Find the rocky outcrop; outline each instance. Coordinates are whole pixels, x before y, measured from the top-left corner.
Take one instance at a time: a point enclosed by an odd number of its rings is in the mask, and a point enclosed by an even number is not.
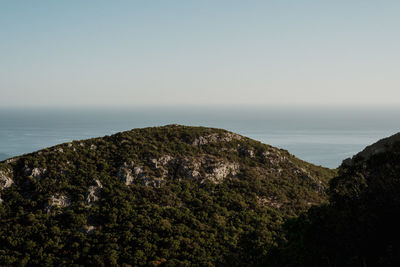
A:
[[[58,147],[53,151],[59,153],[63,153],[64,152],[63,148],[59,147]]]
[[[211,143],[226,142],[230,142],[233,140],[241,140],[242,138],[243,137],[239,135],[234,133],[226,132],[228,133],[219,134],[221,133],[215,133],[203,136],[200,136],[193,140],[192,145],[196,146],[200,146],[205,145]]]
[[[263,152],[262,155],[266,162],[268,162],[272,165],[279,165],[280,163],[288,160],[288,157],[282,153],[281,152],[279,149],[274,148],[270,148],[270,149]]]
[[[119,169],[117,176],[119,178],[127,185],[128,185],[132,184],[135,178],[135,177],[132,172],[132,164],[133,163],[129,164],[125,162],[124,163]]]
[[[85,225],[85,226],[79,229],[82,232],[86,234],[93,234],[96,229],[97,229],[96,226],[90,225]]]
[[[207,157],[203,157],[199,158],[186,158],[180,159],[178,165],[178,169],[185,178],[196,180],[202,183],[209,182],[216,183],[220,183],[229,176],[234,176],[238,173],[240,168],[239,164],[222,160],[218,160],[213,158]]]
[[[125,181],[129,181],[137,179],[141,180],[143,185],[156,187],[160,187],[167,178],[172,178],[177,176],[195,180],[201,183],[208,182],[219,183],[229,176],[233,176],[237,174],[239,170],[239,164],[225,161],[203,156],[201,157],[193,157],[175,158],[169,155],[164,155],[156,159],[154,158],[149,160],[153,169],[160,171],[160,175],[156,176],[146,172],[142,166],[128,167],[126,163],[120,170],[120,176]]]
[[[14,157],[15,158],[13,158],[8,159],[4,162],[8,164],[11,163],[16,162],[18,159],[18,157]]]
[[[140,180],[143,185],[147,186],[160,187],[165,179],[170,174],[168,169],[169,165],[175,159],[169,155],[164,155],[159,158],[149,158],[149,163],[152,168],[161,171],[161,175],[155,176],[147,172],[142,164],[136,166],[134,162],[126,163],[126,162],[120,167],[117,175],[126,185],[130,185],[136,180]]]
[[[39,179],[43,177],[47,170],[44,168],[33,168],[31,174],[32,177],[37,178]]]
[[[240,171],[240,166],[238,163],[230,162],[205,156],[197,157],[192,157],[176,158],[169,155],[164,155],[159,158],[152,158],[148,159],[149,167],[152,171],[146,171],[144,166],[141,164],[135,165],[135,163],[124,163],[119,169],[117,175],[126,185],[130,185],[135,181],[139,180],[142,185],[148,186],[159,187],[169,178],[173,178],[177,176],[197,181],[201,183],[210,182],[219,183],[229,176],[234,176]],[[157,175],[153,174],[158,171]]]
[[[161,168],[165,168],[170,162],[174,160],[174,157],[173,157],[169,155],[163,155],[163,156],[157,159],[155,158],[150,159],[150,162],[153,164],[154,168],[160,169]]]
[[[216,162],[211,168],[211,169],[210,173],[206,173],[206,174],[202,182],[204,182],[204,180],[213,182],[214,183],[219,183],[223,182],[223,180],[229,176],[229,175],[234,176],[238,173],[239,169],[239,164],[237,164],[229,162],[225,162],[221,161],[223,162]]]
[[[121,166],[117,175],[126,185],[131,185],[135,180],[139,180],[143,182],[141,183],[145,185],[150,185],[152,179],[157,179],[155,178],[150,178],[147,172],[145,172],[144,167],[141,165],[137,166],[132,162],[130,163],[125,163]]]
[[[1,171],[0,172],[0,191],[1,191],[12,186],[14,183],[14,182],[11,177],[8,176],[8,173]],[[0,205],[3,201],[0,194]]]
[[[164,179],[159,177],[154,177],[146,176],[142,178],[142,184],[145,186],[149,186],[153,187],[158,188],[162,186],[164,182]]]
[[[37,168],[39,167],[32,168],[32,169],[26,166],[23,169],[23,173],[28,176],[31,176],[38,179],[43,178],[47,171],[46,168]]]
[[[87,205],[92,205],[96,202],[100,200],[100,198],[103,186],[102,185],[100,181],[96,179],[95,178],[92,182],[92,185],[89,186],[86,195],[86,199],[85,201]]]
[[[54,208],[63,208],[67,207],[71,205],[71,198],[68,196],[60,194],[56,194],[52,196],[51,196],[46,206],[45,205],[45,209],[47,212],[51,212]]]
[[[255,153],[253,149],[249,148],[241,147],[239,147],[238,151],[240,155],[241,155],[245,157],[253,158],[255,157]]]
[[[9,187],[11,187],[14,183],[13,179],[7,175],[9,174],[0,170],[0,191]]]
[[[281,208],[284,203],[279,201],[278,198],[274,197],[262,197],[256,196],[258,204],[262,206],[267,206],[278,209]]]

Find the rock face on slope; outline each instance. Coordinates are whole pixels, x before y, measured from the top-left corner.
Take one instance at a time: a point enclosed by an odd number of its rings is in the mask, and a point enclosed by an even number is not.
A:
[[[3,190],[8,188],[12,186],[14,182],[10,176],[9,178],[9,171],[4,171],[0,170],[0,193]],[[0,195],[0,205],[3,201],[3,199],[1,197],[1,193]]]
[[[9,187],[13,184],[13,180],[7,175],[10,175],[6,172],[2,171],[0,171],[0,190],[1,190],[5,189]]]
[[[128,186],[134,184],[159,188],[173,180],[186,180],[201,184],[210,183],[217,184],[222,183],[227,179],[242,179],[245,172],[251,171],[255,176],[296,187],[299,182],[303,185],[309,186],[310,195],[323,195],[328,179],[332,176],[332,172],[327,169],[311,165],[296,158],[285,150],[281,150],[224,130],[204,128],[197,128],[173,125],[159,128],[150,128],[117,134],[111,137],[99,138],[65,144],[13,159],[8,160],[7,165],[13,168],[20,183],[29,181],[29,176],[38,179],[47,178],[51,180],[70,179],[74,172],[78,171],[78,165],[85,165],[80,171],[96,168],[107,165],[107,175],[122,182]],[[98,201],[102,186],[101,179],[92,179],[88,183],[86,198],[87,204]],[[8,187],[13,181],[1,172],[0,176],[4,188]],[[153,130],[157,132],[154,136],[145,137],[141,132]],[[124,149],[128,147],[131,151]],[[85,180],[91,179],[84,177]]]
[[[45,206],[45,210],[50,213],[53,209],[58,208],[63,208],[67,207],[71,205],[71,201],[69,197],[64,195],[56,194],[51,196],[48,202]]]
[[[213,265],[245,263],[249,255],[246,251],[254,250],[254,260],[263,255],[279,233],[279,226],[283,219],[326,201],[325,187],[336,172],[303,161],[285,151],[225,130],[200,127],[170,126],[138,129],[100,138],[71,142],[10,159],[0,164],[0,188],[3,200],[0,207],[0,220],[7,221],[13,220],[13,224],[0,223],[0,233],[8,233],[8,237],[0,237],[0,250],[5,250],[11,257],[0,258],[0,265],[12,265],[21,253],[30,254],[26,262],[32,265],[41,264],[42,257],[53,258],[53,264],[80,264],[97,265],[101,262],[112,265],[118,264],[147,265],[157,261],[173,265]],[[57,241],[63,250],[56,250],[54,243],[36,242],[38,230],[42,237]],[[99,253],[109,245],[114,248],[108,253]],[[33,252],[39,249],[44,252],[40,256]],[[34,222],[25,227],[26,218]],[[257,241],[252,235],[258,236],[263,241]]]

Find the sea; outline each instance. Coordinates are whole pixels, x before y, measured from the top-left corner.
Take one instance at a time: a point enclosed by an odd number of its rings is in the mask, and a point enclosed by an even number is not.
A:
[[[71,141],[104,136],[136,128],[174,124],[223,128],[257,140],[286,150],[303,160],[326,167],[335,168],[339,166],[343,160],[354,155],[366,146],[400,131],[400,108],[392,107],[365,107],[359,108],[337,107],[333,108],[325,107],[312,107],[308,108],[232,106],[213,107],[209,106],[153,107],[141,107],[41,108],[0,108],[0,160],[27,153],[58,144]]]

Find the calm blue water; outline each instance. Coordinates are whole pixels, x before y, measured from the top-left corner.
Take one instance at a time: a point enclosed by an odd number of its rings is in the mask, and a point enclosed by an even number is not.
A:
[[[318,165],[334,168],[338,166],[342,160],[355,154],[366,146],[382,138],[400,131],[399,117],[400,109],[389,108],[385,109],[295,109],[233,107],[219,108],[181,107],[183,108],[140,108],[98,109],[0,109],[0,159],[30,152],[43,148],[65,142],[107,135],[134,128],[152,126],[157,126],[175,123],[187,125],[224,128],[272,145],[285,149],[302,159]]]

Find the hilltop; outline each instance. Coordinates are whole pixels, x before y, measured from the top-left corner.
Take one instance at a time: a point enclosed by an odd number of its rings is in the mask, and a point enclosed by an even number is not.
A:
[[[63,265],[67,264],[90,265],[237,265],[260,263],[281,236],[280,226],[285,219],[294,217],[314,205],[327,202],[326,187],[336,171],[306,163],[285,151],[225,130],[200,127],[170,126],[136,129],[104,137],[66,143],[3,161],[0,165],[0,265]]]

